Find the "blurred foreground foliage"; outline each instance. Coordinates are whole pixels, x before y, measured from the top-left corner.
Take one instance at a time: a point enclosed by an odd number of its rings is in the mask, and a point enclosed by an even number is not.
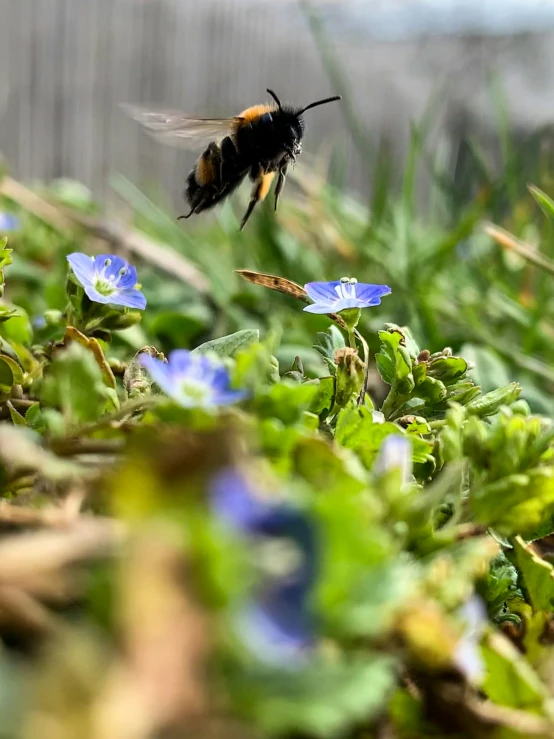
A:
[[[408,173],[401,200],[376,199],[371,212],[302,171],[297,178],[298,203],[285,205],[279,221],[265,208],[242,235],[229,205],[212,224],[190,232],[124,179],[113,184],[135,212],[133,227],[106,219],[82,187],[67,181],[35,194],[6,176],[0,186],[1,203],[18,216],[20,225],[0,247],[0,488],[0,636],[0,737],[111,739],[199,736],[376,737],[554,737],[554,482],[552,392],[554,376],[551,229],[554,204],[536,187],[507,214],[503,189],[491,179],[462,212],[434,204],[441,218],[415,216],[414,181]],[[117,252],[136,263],[148,306],[140,322],[108,311],[101,321],[70,325],[66,254]],[[236,617],[257,592],[269,592],[304,557],[317,567],[307,596],[312,643],[301,658],[270,659],[253,628],[238,631]],[[264,271],[301,283],[353,274],[361,281],[390,284],[393,293],[382,306],[361,316],[357,349],[348,346],[338,323],[302,312],[299,301],[244,281],[234,268]],[[157,356],[187,347],[225,363],[234,385],[250,392],[245,403],[215,412],[182,408],[159,392],[138,361],[142,352]],[[223,526],[211,503],[213,480],[225,470],[239,470],[254,490],[286,501],[317,533],[318,553],[297,550],[303,536],[255,536]],[[535,201],[545,216],[543,251],[537,250],[539,214],[528,217]],[[486,216],[500,224],[482,230]]]

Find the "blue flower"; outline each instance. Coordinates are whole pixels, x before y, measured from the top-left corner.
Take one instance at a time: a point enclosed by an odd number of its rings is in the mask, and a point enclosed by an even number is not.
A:
[[[20,220],[16,215],[9,213],[4,212],[0,212],[0,232],[17,231],[20,227]]]
[[[410,440],[405,436],[391,434],[385,438],[381,445],[373,470],[379,475],[383,475],[394,469],[399,469],[401,476],[401,481],[405,484],[410,482],[412,474],[412,446]]]
[[[466,678],[471,682],[478,684],[483,680],[486,670],[480,647],[480,642],[488,622],[487,613],[482,601],[475,594],[460,609],[460,615],[465,624],[465,630],[457,645],[454,655],[454,663]]]
[[[146,306],[146,300],[144,296],[137,288],[137,273],[135,268],[119,256],[107,254],[92,257],[82,253],[72,253],[66,257],[75,276],[91,301],[103,304],[109,304],[143,310]]]
[[[233,470],[225,470],[212,481],[211,500],[213,509],[217,516],[236,530],[281,546],[277,556],[273,550],[270,566],[266,567],[266,576],[253,598],[240,612],[237,624],[241,638],[261,660],[273,664],[294,665],[308,654],[314,642],[314,620],[309,607],[309,599],[317,574],[318,551],[315,528],[311,520],[299,510],[278,499],[262,499],[254,494],[241,474]]]
[[[347,309],[373,307],[379,305],[382,297],[390,293],[391,289],[385,285],[379,285],[360,283],[354,278],[344,277],[337,281],[327,282],[312,282],[303,286],[307,294],[314,302],[303,309],[308,312],[320,314],[336,313]]]
[[[198,407],[207,408],[231,404],[246,397],[247,391],[230,389],[230,377],[226,367],[206,356],[194,354],[187,350],[176,350],[170,353],[167,362],[146,354],[141,355],[140,361],[148,371],[154,381],[165,393],[183,407],[187,408]]]

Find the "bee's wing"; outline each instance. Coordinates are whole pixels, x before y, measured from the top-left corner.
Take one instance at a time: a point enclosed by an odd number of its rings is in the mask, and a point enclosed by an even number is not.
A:
[[[217,119],[203,119],[189,117],[181,111],[175,110],[145,108],[138,106],[123,104],[119,106],[132,118],[143,126],[147,132],[162,143],[172,146],[191,149],[197,149],[203,147],[215,139],[225,136],[237,118]]]

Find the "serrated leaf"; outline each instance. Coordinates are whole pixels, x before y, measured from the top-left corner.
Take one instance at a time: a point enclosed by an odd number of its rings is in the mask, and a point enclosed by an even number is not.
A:
[[[247,329],[238,331],[232,334],[213,340],[206,342],[192,350],[191,354],[206,354],[212,352],[221,357],[232,357],[238,352],[247,348],[251,345],[260,341],[260,332],[256,329]]]

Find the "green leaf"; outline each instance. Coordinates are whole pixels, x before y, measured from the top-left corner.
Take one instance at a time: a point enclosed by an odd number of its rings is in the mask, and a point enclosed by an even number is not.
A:
[[[452,356],[448,357],[444,356],[433,359],[428,363],[428,374],[438,379],[442,380],[443,383],[448,384],[457,380],[464,376],[468,370],[468,364],[466,360],[460,357],[456,357]]]
[[[428,401],[432,405],[440,402],[446,397],[447,393],[446,387],[441,380],[427,376],[417,387],[414,392],[415,395]]]
[[[414,387],[414,381],[412,373],[412,364],[410,356],[405,344],[404,335],[397,329],[396,331],[382,331],[378,333],[381,344],[380,351],[376,356],[379,373],[384,381],[393,387],[398,395],[408,395]]]
[[[363,407],[359,409],[353,408],[342,409],[338,415],[335,433],[336,441],[345,447],[354,450],[367,467],[371,469],[383,440],[389,435],[404,435],[405,431],[395,424],[388,422],[383,423],[375,420],[371,411]],[[433,447],[430,443],[419,438],[415,435],[409,435],[413,448],[413,462],[426,462]]]
[[[335,363],[334,358],[336,350],[345,347],[345,341],[343,335],[335,325],[331,325],[329,329],[325,332],[318,332],[317,337],[318,343],[312,347],[321,355],[326,362],[332,374],[335,372]]]
[[[108,408],[113,407],[113,390],[104,384],[102,372],[92,353],[78,343],[73,342],[56,356],[44,380],[41,390],[41,402],[61,409],[65,422],[71,426],[96,420]]]
[[[27,426],[25,417],[18,412],[10,401],[7,401],[6,405],[7,405],[10,415],[11,420],[14,425],[23,426]]]
[[[17,308],[4,305],[0,305],[0,324],[18,315],[19,312]]]
[[[515,401],[521,393],[522,389],[518,382],[512,382],[509,385],[490,392],[475,399],[466,405],[467,410],[470,414],[482,417],[493,415],[504,405],[509,405]]]
[[[244,675],[237,674],[231,686],[239,710],[253,720],[262,730],[272,735],[299,735],[319,737],[331,737],[345,734],[349,728],[361,722],[369,722],[383,711],[395,683],[395,663],[391,658],[372,655],[366,652],[364,658],[350,662],[320,663],[316,661],[309,667],[299,670],[283,670],[253,669]]]
[[[541,558],[531,546],[525,543],[521,536],[516,536],[514,542],[516,561],[522,576],[524,585],[534,610],[549,613],[554,612],[554,569],[552,565]]]
[[[554,202],[544,191],[533,185],[529,185],[528,190],[545,215],[550,219],[554,219]]]
[[[0,392],[9,393],[14,385],[22,384],[24,377],[21,368],[15,360],[3,354],[0,354]]]
[[[482,642],[481,651],[487,668],[486,675],[482,688],[488,698],[498,704],[514,708],[535,710],[542,713],[546,696],[546,690],[539,678],[525,658],[513,644],[500,634],[492,633]]]
[[[261,418],[276,418],[287,424],[293,424],[298,421],[305,410],[309,410],[314,399],[318,392],[318,385],[310,383],[297,384],[292,381],[283,380],[273,385],[263,394],[256,399],[256,408]]]
[[[232,357],[238,352],[247,348],[251,345],[260,341],[260,330],[246,329],[205,343],[192,350],[192,354],[205,354],[213,352],[221,357]]]
[[[22,308],[17,308],[17,315],[14,315],[2,325],[2,335],[9,341],[23,345],[27,345],[31,342],[33,331],[28,315]]]
[[[320,416],[326,416],[333,406],[335,390],[335,379],[332,377],[323,377],[316,381],[317,390],[312,400],[310,407],[310,411]]]

